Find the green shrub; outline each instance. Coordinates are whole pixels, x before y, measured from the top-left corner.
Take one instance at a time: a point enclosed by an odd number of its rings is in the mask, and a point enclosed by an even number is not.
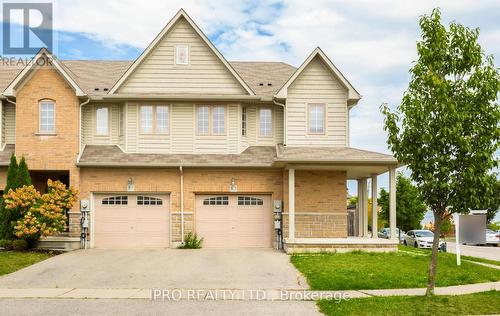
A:
[[[23,251],[27,249],[28,249],[28,243],[26,240],[22,239],[17,239],[13,241],[12,242],[12,249],[16,251]]]
[[[177,248],[182,249],[200,249],[202,246],[203,238],[198,239],[197,235],[190,232],[189,232],[185,238],[184,242],[185,243]]]
[[[5,239],[1,239],[3,240],[0,240],[0,248],[3,248],[5,250],[12,250],[12,240]]]

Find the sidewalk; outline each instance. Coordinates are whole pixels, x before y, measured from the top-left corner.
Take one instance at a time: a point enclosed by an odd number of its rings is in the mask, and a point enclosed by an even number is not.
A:
[[[418,296],[425,295],[425,288],[401,289],[360,290],[350,291],[320,291],[289,289],[275,290],[252,290],[230,289],[114,289],[89,289],[67,288],[29,288],[25,289],[0,289],[0,299],[12,298],[59,299],[151,299],[162,301],[182,301],[186,300],[199,301],[211,301],[228,300],[249,301],[253,300],[260,301],[313,301],[321,299],[337,299],[356,298],[376,296]],[[493,282],[435,288],[436,295],[462,295],[493,290],[500,291],[500,282]]]

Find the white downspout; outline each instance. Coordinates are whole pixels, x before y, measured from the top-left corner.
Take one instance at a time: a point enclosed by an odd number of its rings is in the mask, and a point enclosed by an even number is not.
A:
[[[183,167],[181,166],[179,166],[180,174],[180,207],[181,227],[181,243],[184,244],[184,186],[183,171]]]
[[[286,145],[287,141],[287,109],[285,104],[277,102],[274,97],[273,99],[273,103],[276,105],[283,107],[284,113],[283,111],[284,119],[284,145]]]
[[[79,149],[77,159],[77,164],[80,160],[81,156],[83,152],[82,147],[82,107],[90,102],[90,98],[89,96],[87,100],[80,104],[79,109]]]

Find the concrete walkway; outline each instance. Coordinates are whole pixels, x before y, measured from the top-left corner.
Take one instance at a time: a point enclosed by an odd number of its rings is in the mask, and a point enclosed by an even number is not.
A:
[[[223,289],[106,289],[101,288],[95,289],[67,288],[31,288],[11,289],[0,289],[0,299],[121,299],[143,299],[158,301],[281,301],[313,301],[321,299],[336,299],[336,300],[376,296],[418,296],[425,295],[425,288],[399,289],[361,290],[351,291],[319,291],[294,289],[290,290],[279,290],[275,289],[267,290]],[[436,295],[463,295],[493,290],[500,291],[500,282],[493,282],[444,287],[438,287],[435,291]]]

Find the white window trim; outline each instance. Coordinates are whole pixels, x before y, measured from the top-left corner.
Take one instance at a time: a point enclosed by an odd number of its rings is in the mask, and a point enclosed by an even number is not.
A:
[[[40,100],[39,101],[39,107],[38,118],[39,124],[38,133],[36,134],[43,135],[55,135],[57,130],[56,117],[56,101],[51,99],[42,99]],[[42,126],[41,121],[41,112],[42,103],[49,103],[49,102],[53,104],[54,108],[54,129],[51,131],[42,131],[41,126]]]
[[[307,134],[310,135],[326,135],[327,123],[326,116],[327,118],[327,107],[326,103],[318,102],[316,103],[308,103],[307,106],[307,115],[306,120],[307,118]],[[319,105],[323,107],[323,132],[311,132],[310,127],[311,129],[310,122],[310,112],[311,106],[316,106]]]
[[[243,137],[247,137],[248,131],[248,110],[246,106],[244,106],[242,107],[241,118],[241,136]]]
[[[95,106],[94,107],[94,112],[95,120],[94,135],[97,136],[109,136],[111,127],[110,124],[111,118],[110,120],[111,115],[111,111],[109,106],[103,105],[97,105]],[[98,132],[98,121],[97,112],[99,108],[106,108],[107,110],[107,132],[102,134]]]
[[[227,134],[228,122],[228,110],[226,105],[215,104],[215,105],[214,105],[199,104],[195,106],[195,135],[198,136],[226,136]],[[213,127],[214,123],[213,114],[213,109],[216,107],[222,107],[224,110],[224,133],[214,133]],[[208,109],[208,132],[206,133],[200,133],[198,127],[198,109],[201,107],[207,107]]]
[[[275,115],[274,111],[272,107],[258,107],[257,115],[258,119],[257,121],[258,125],[257,124],[259,138],[260,137],[263,138],[273,138],[274,136],[274,132],[275,124],[274,119]],[[271,131],[270,135],[264,135],[262,134],[261,125],[261,110],[265,110],[266,109],[271,111]]]
[[[191,64],[190,63],[190,49],[189,45],[185,44],[178,44],[176,45],[175,46],[175,64],[183,66]],[[180,62],[179,59],[179,49],[182,49],[180,48],[184,49],[184,47],[187,51],[187,52],[186,56],[187,60],[185,63]]]
[[[171,123],[171,106],[168,104],[140,104],[138,107],[138,114],[139,134],[144,135],[170,135]],[[152,106],[152,128],[151,132],[144,132],[142,128],[141,108],[147,106]],[[159,132],[157,129],[157,107],[167,107],[167,127],[166,131]]]

